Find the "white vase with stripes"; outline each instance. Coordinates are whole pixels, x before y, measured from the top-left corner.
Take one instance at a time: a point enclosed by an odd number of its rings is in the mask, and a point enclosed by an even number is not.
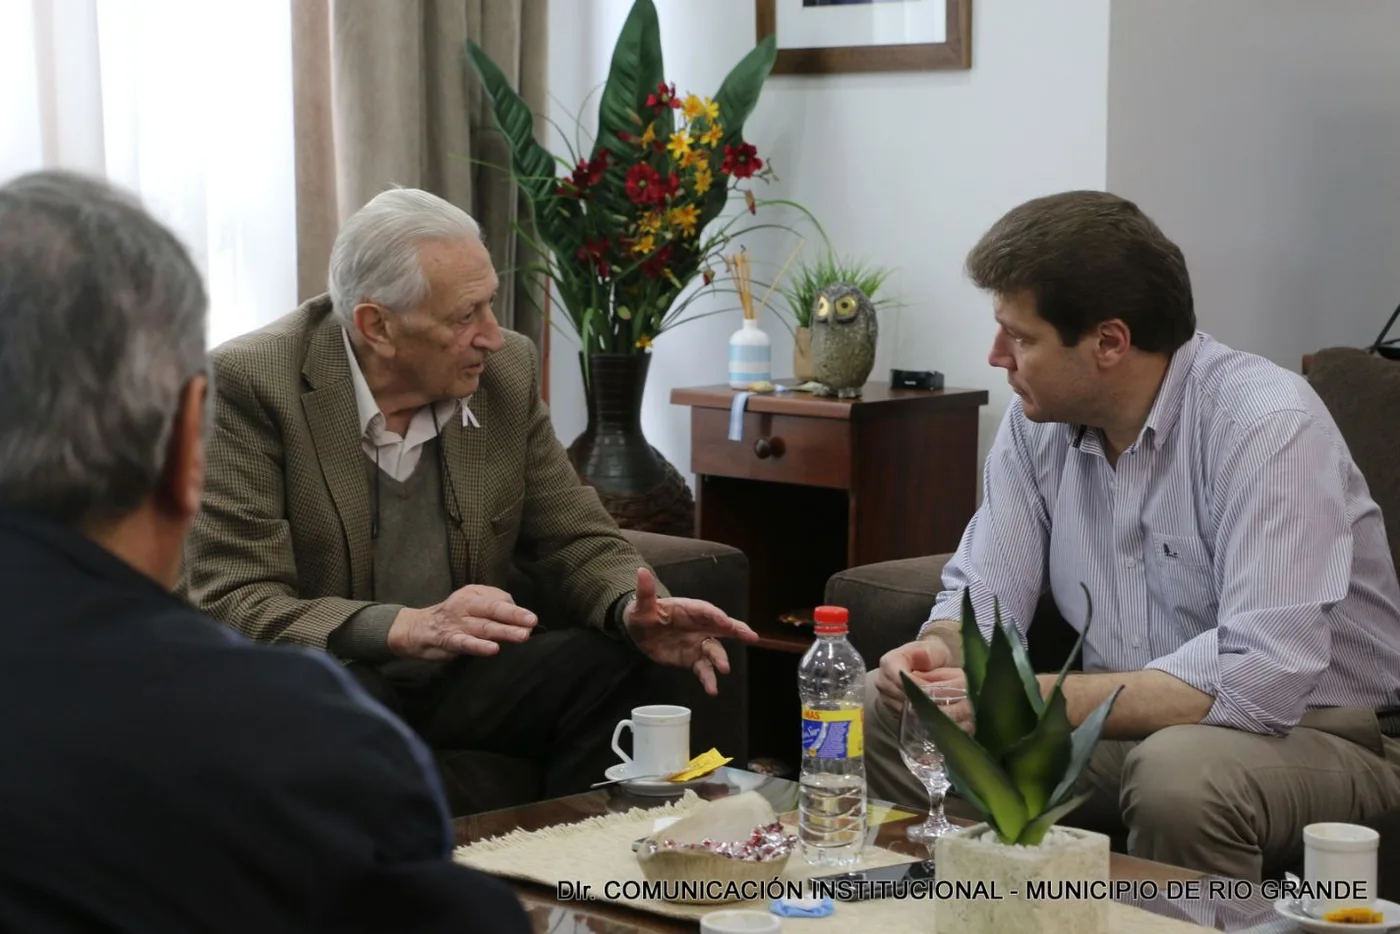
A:
[[[754,382],[771,381],[771,340],[768,334],[759,328],[757,319],[745,317],[743,327],[732,335],[729,342],[728,382],[732,389],[748,389]]]

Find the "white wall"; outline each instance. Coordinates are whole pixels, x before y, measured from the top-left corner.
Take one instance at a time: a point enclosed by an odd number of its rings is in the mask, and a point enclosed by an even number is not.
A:
[[[896,268],[890,285],[907,307],[884,318],[875,379],[887,379],[889,367],[941,370],[951,385],[989,389],[992,398],[983,415],[979,462],[1009,397],[1002,374],[985,363],[993,328],[989,301],[966,282],[961,265],[968,248],[999,215],[1023,200],[1052,191],[1105,185],[1109,0],[977,0],[974,5],[973,67],[970,71],[771,78],[745,132],[782,177],[761,194],[794,199],[814,212],[840,249]],[[650,442],[689,475],[688,411],[668,404],[672,387],[724,382],[728,335],[740,325],[738,312],[684,324],[657,340],[642,421]],[[713,94],[730,67],[755,43],[754,0],[657,0],[668,79],[684,90]],[[553,0],[550,7],[552,117],[569,128],[582,100],[604,80],[613,44],[631,0]],[[557,432],[566,445],[584,428],[585,416],[574,336],[556,330],[553,336],[552,405]],[[791,376],[791,336],[778,322],[764,316],[774,345],[775,376]],[[749,245],[756,258],[780,264],[796,244],[788,239],[754,240]],[[590,122],[596,119],[596,95],[585,112]]]
[[[1192,272],[1199,325],[1222,340],[1296,369],[1301,354],[1332,344],[1368,345],[1400,299],[1400,5],[1392,0],[1229,0],[1113,0],[1109,81],[1108,179],[1111,190],[1137,200],[1182,247]]]

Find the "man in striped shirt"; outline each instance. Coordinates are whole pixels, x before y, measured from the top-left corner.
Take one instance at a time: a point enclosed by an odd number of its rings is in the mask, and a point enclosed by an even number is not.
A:
[[[985,464],[983,500],[942,576],[943,588],[916,640],[887,654],[870,678],[867,751],[872,794],[915,803],[925,794],[897,759],[898,712],[904,703],[900,671],[929,683],[962,678],[958,612],[966,588],[988,637],[997,597],[1004,617],[1024,634],[1040,598],[1048,592],[1066,621],[1083,627],[1086,584],[1095,605],[1080,672],[1063,684],[1070,720],[1076,726],[1120,685],[1124,685],[1084,781],[1096,796],[1065,822],[1125,834],[1131,854],[1250,881],[1300,860],[1304,825],[1320,821],[1363,822],[1400,803],[1400,743],[1392,712],[1400,708],[1400,588],[1379,510],[1327,409],[1302,378],[1259,357],[1231,349],[1198,331],[1183,253],[1135,205],[1106,193],[1072,192],[1027,202],[998,221],[969,255],[968,272],[993,297],[997,329],[988,362],[1005,370],[1014,395]]]

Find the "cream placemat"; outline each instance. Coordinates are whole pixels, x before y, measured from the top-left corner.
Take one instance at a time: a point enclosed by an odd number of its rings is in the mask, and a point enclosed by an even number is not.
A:
[[[534,831],[518,831],[456,848],[455,861],[499,877],[528,881],[555,888],[561,881],[589,886],[592,897],[675,918],[696,919],[712,911],[741,907],[767,910],[768,901],[734,902],[717,905],[692,905],[652,900],[605,898],[605,884],[646,880],[631,848],[634,840],[650,834],[656,818],[682,817],[708,804],[689,790],[681,798],[658,808],[637,808]],[[849,930],[878,930],[883,934],[927,934],[933,930],[934,900],[877,899],[860,902],[837,902],[835,913],[825,919],[784,918],[784,932],[824,934]],[[1212,929],[1155,915],[1140,908],[1112,903],[1109,928],[1117,934],[1184,934]],[[879,847],[866,849],[860,865],[861,869],[907,862],[910,857]],[[833,871],[810,865],[795,854],[779,878],[796,881]]]

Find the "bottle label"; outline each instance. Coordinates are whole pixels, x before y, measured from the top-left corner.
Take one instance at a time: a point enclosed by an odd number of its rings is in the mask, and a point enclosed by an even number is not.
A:
[[[854,708],[831,710],[819,710],[804,708],[802,715],[802,747],[805,758],[844,759],[863,757],[863,708]]]

